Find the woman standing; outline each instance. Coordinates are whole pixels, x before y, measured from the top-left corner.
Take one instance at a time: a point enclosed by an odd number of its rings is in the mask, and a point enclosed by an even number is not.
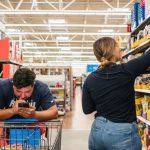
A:
[[[119,47],[115,40],[109,37],[104,37],[99,39],[95,42],[93,46],[95,55],[97,59],[100,63],[100,67],[95,71],[88,76],[84,83],[83,87],[82,104],[84,114],[89,114],[96,111],[95,117],[95,121],[94,121],[92,126],[91,131],[89,138],[89,150],[141,150],[141,143],[140,138],[138,133],[138,129],[136,121],[135,99],[134,84],[135,78],[145,71],[150,65],[150,51],[141,56],[126,63],[120,64],[116,64],[117,61],[121,60],[121,52]]]

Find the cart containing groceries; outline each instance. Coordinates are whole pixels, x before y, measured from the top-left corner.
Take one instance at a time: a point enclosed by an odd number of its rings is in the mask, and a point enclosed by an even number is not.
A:
[[[61,150],[61,143],[62,125],[62,121],[58,120],[54,120],[45,122],[40,122],[34,119],[10,119],[3,122],[0,122],[0,150]]]

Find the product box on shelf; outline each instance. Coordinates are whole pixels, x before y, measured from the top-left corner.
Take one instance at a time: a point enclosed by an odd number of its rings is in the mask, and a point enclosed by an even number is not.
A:
[[[16,45],[13,41],[13,43],[8,39],[4,39],[0,40],[0,60],[3,60],[4,61],[1,66],[2,76],[2,78],[8,78],[12,77],[14,73],[19,66],[19,64],[22,62],[17,60],[21,60],[20,54],[19,56],[18,54],[18,59],[16,59],[17,53]],[[21,52],[18,53],[21,54]],[[5,64],[6,63],[8,64]]]
[[[140,3],[138,2],[137,1],[134,5],[134,13],[133,11],[134,15],[133,13],[134,17],[134,22],[136,28],[141,22],[140,23],[141,19],[141,14]]]
[[[140,3],[141,15],[141,21],[142,23],[145,19],[145,0],[141,0]]]
[[[149,119],[150,115],[149,117],[150,111],[150,96],[144,95],[142,98],[141,96],[136,98],[135,102],[136,106],[136,112],[137,116],[142,116],[144,119],[149,120],[150,118]]]
[[[144,145],[146,149],[147,150],[149,150],[150,142],[150,127],[149,126],[145,126],[147,127],[144,129]]]
[[[150,17],[150,0],[145,0],[145,18],[146,18]]]

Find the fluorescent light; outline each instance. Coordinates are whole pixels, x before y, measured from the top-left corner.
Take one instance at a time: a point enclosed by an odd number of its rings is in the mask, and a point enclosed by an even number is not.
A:
[[[118,11],[110,10],[111,11],[105,10],[0,10],[0,15],[14,15],[18,14],[27,15],[34,15],[32,14],[39,15],[56,15],[54,16],[59,15],[81,15],[85,16],[90,15],[90,16],[94,15],[92,16],[109,15],[124,16],[128,16],[130,15],[130,11],[120,11],[120,9],[118,14]]]
[[[64,37],[59,36],[61,37],[56,37],[56,40],[60,42],[69,41],[69,37],[66,37],[62,36]]]
[[[55,55],[49,55],[51,56],[45,55],[39,55],[41,56],[37,55],[23,55],[24,58],[37,57],[42,57],[40,58],[45,57],[43,58],[47,57],[45,58],[51,58],[55,57],[60,58],[81,58],[79,57],[84,58],[90,58],[88,57],[93,58],[95,58],[95,56],[90,56],[92,55],[87,56],[81,55],[74,55],[76,56],[72,55],[59,55],[61,56]]]
[[[22,44],[25,46],[33,46],[34,44],[35,43],[30,43],[26,42]]]
[[[70,66],[72,64],[86,64],[84,65],[91,64],[99,64],[99,62],[97,61],[78,61],[80,60],[76,61],[66,61],[62,60],[64,61],[60,60],[56,60],[54,61],[47,61],[47,63],[23,63],[23,66],[28,67],[36,67],[34,68],[39,67],[37,68],[42,67],[40,68],[45,67],[49,67],[60,66],[64,66],[62,67],[66,66]]]
[[[45,40],[47,41],[43,40],[28,40],[22,39],[23,44],[25,42],[41,43],[41,42],[48,43],[52,42],[52,43],[57,41],[55,40]],[[68,41],[64,41],[65,43],[69,42],[74,43],[94,43],[94,40],[84,40],[86,41],[78,40],[72,40]],[[124,40],[120,43],[126,43],[129,41],[126,40]],[[14,40],[13,39],[10,41],[20,41],[18,39]],[[11,37],[12,37],[12,36],[11,35]],[[16,36],[15,35],[15,37],[16,37]]]
[[[6,34],[11,35],[61,35],[59,34],[64,35],[94,35],[99,36],[97,35],[102,36],[107,36],[105,35],[110,36],[125,35],[129,36],[131,34],[129,33],[123,33],[125,32],[121,33],[105,33],[91,32],[6,32]]]
[[[16,29],[10,29],[12,28],[8,29],[7,28],[6,32],[20,32],[22,30]]]
[[[63,19],[48,19],[48,23],[51,24],[65,24],[67,22]]]
[[[128,8],[109,8],[106,10],[116,12],[120,13],[119,12],[121,13],[124,12],[129,12],[131,10]]]
[[[95,54],[92,52],[72,52],[68,51],[70,52],[66,51],[60,51],[54,52],[56,51],[50,52],[42,52],[44,51],[40,52],[41,54]],[[24,54],[36,54],[37,53],[38,55],[39,52],[36,51],[32,52],[34,51],[30,52],[21,52]]]
[[[49,63],[53,63],[54,62],[54,63],[58,62],[63,63],[85,63],[89,64],[92,63],[96,63],[97,65],[98,61],[87,61],[89,60],[85,61],[81,61],[77,60],[79,61],[47,61]],[[33,65],[34,65],[34,64],[33,63]]]
[[[72,49],[69,47],[61,47],[61,49],[60,47],[61,51],[70,51]]]
[[[106,24],[51,24],[51,26],[58,27],[97,27],[110,28],[117,27],[121,28],[125,28],[128,26],[125,24],[108,24],[110,25]],[[49,24],[6,24],[5,27],[49,27]]]
[[[101,29],[103,30],[98,30],[99,33],[113,33],[115,31],[112,29]]]
[[[113,27],[119,27],[122,28],[120,27],[125,28],[128,26],[125,24],[116,24],[118,25],[113,24],[105,25],[107,24],[102,25],[104,24],[97,25],[99,24],[51,24],[51,26],[60,27],[107,27],[105,28],[110,27],[108,28]],[[10,26],[17,27],[47,27],[50,25],[48,24],[7,24],[4,26],[8,27],[12,27]]]
[[[45,47],[47,46],[43,47],[31,47],[27,46],[29,47],[22,47],[22,49],[57,49],[64,50],[68,50],[68,51],[72,49],[93,49],[93,47],[80,47],[82,46],[78,47],[56,47],[58,46],[52,47]]]

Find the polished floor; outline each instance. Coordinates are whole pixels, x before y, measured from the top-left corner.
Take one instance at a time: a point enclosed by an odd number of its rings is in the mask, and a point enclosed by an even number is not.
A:
[[[94,114],[86,115],[83,113],[82,108],[82,100],[81,102],[82,92],[80,86],[77,86],[76,91],[76,95],[74,99],[73,98],[72,107],[72,111],[66,113],[65,117],[64,115],[63,124],[63,129],[68,129],[85,130],[90,129],[92,122],[93,122]]]
[[[72,111],[69,112],[64,116],[63,121],[62,141],[62,150],[88,150],[88,138],[92,122],[93,122],[94,114],[89,115],[85,115],[82,110],[82,104],[81,102],[82,92],[80,87],[77,87],[76,90],[76,95],[75,100],[74,98],[72,105],[73,103]]]

